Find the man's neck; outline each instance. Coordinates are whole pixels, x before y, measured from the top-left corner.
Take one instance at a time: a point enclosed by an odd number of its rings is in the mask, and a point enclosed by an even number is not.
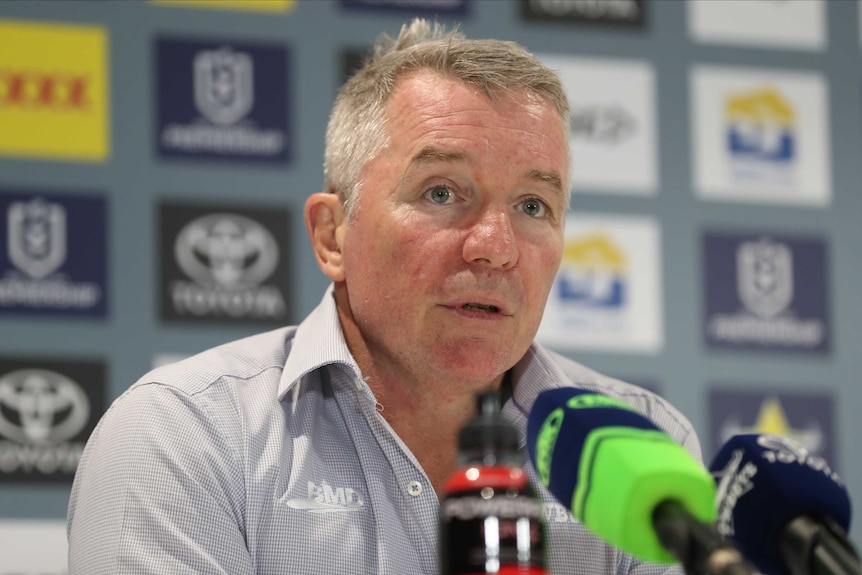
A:
[[[421,378],[400,372],[388,371],[384,366],[386,362],[376,361],[366,346],[355,320],[350,313],[346,293],[336,294],[340,322],[348,347],[378,403],[378,408],[384,418],[421,464],[437,493],[441,494],[446,480],[457,468],[458,432],[476,412],[476,392],[499,388],[504,377],[502,373],[495,381],[466,386],[464,382],[432,377]]]
[[[377,399],[380,413],[421,464],[438,495],[442,494],[445,482],[456,469],[458,450],[458,434],[464,425],[476,412],[475,391],[465,389],[458,382],[424,381],[406,382],[402,379],[387,378],[372,370],[367,382]],[[496,386],[491,384],[484,389],[492,389]]]

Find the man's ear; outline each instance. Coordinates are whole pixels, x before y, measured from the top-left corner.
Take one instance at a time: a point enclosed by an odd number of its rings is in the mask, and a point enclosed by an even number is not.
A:
[[[342,252],[344,232],[347,220],[343,205],[337,194],[326,192],[319,192],[311,195],[305,203],[304,216],[306,226],[317,261],[323,273],[335,282],[344,281],[344,265]]]

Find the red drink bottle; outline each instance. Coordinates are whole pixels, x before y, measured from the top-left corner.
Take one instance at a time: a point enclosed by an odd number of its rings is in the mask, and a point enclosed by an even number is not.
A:
[[[545,560],[545,530],[541,503],[536,497],[522,468],[524,457],[518,446],[517,430],[501,416],[498,394],[489,392],[477,395],[478,414],[464,426],[459,435],[459,468],[448,480],[440,509],[440,575],[546,575]]]

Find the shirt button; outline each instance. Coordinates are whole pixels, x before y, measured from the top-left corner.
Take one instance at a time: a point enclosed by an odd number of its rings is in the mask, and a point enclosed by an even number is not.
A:
[[[421,495],[423,489],[422,484],[418,481],[412,481],[408,483],[407,488],[409,495],[416,497]]]

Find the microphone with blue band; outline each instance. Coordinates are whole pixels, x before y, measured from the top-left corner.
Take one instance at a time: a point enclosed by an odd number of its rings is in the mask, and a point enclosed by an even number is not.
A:
[[[715,484],[707,470],[680,445],[630,406],[611,397],[573,388],[560,388],[539,393],[527,419],[527,449],[541,481],[556,498],[567,507],[584,526],[609,543],[642,560],[658,563],[681,562],[688,574],[743,575],[757,572],[715,528]]]
[[[709,467],[717,483],[718,528],[721,533],[733,539],[742,552],[767,575],[862,575],[862,569],[857,553],[847,538],[851,517],[851,505],[848,493],[841,479],[822,458],[816,456],[799,443],[783,437],[767,434],[743,434],[732,437],[721,448]]]

